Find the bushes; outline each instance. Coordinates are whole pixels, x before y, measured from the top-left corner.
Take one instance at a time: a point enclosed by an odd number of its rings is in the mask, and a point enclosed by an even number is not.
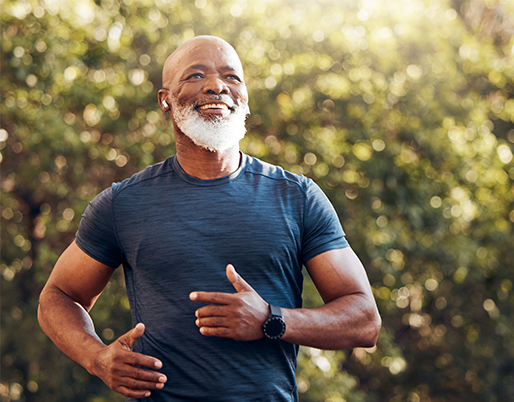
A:
[[[297,373],[302,401],[390,401],[504,400],[514,392],[513,317],[513,182],[512,145],[514,141],[513,40],[507,33],[513,7],[502,0],[493,6],[497,20],[491,20],[491,9],[477,1],[457,2],[455,8],[445,2],[378,2],[373,7],[353,2],[164,2],[76,2],[58,5],[34,2],[4,2],[3,24],[1,165],[2,185],[2,399],[31,401],[118,400],[102,383],[62,355],[40,331],[36,319],[37,297],[58,255],[70,243],[87,202],[106,186],[174,153],[172,129],[156,105],[164,59],[183,40],[199,34],[217,34],[232,43],[242,58],[250,95],[249,133],[241,144],[243,151],[316,179],[333,202],[352,245],[367,268],[384,323],[376,349],[329,352],[302,348]],[[99,334],[108,342],[125,333],[130,323],[121,271],[99,300],[92,312]],[[307,281],[305,292],[307,306],[318,304],[313,286]],[[483,15],[482,24],[476,23],[476,15]]]

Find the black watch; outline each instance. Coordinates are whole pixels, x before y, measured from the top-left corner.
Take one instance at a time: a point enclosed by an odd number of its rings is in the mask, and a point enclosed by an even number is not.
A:
[[[280,307],[269,304],[270,308],[270,315],[262,325],[262,329],[265,337],[272,339],[278,339],[285,333],[286,327],[285,321],[284,321],[282,316]]]

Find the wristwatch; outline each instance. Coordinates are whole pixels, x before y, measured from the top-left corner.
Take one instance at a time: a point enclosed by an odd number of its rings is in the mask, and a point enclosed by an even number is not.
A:
[[[278,339],[285,333],[286,327],[285,321],[284,321],[282,316],[280,307],[269,304],[270,310],[270,314],[262,326],[264,336],[270,339]]]

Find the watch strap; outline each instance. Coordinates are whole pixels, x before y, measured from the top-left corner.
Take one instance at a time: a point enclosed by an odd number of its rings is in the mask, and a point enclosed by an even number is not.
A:
[[[281,311],[280,307],[273,305],[269,303],[270,310],[271,314],[271,316],[275,316],[282,317]]]

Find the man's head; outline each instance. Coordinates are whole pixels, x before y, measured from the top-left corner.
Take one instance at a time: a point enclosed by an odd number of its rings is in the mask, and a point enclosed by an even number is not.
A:
[[[163,71],[163,88],[159,92],[159,102],[163,111],[171,113],[175,127],[191,139],[196,145],[214,151],[221,152],[234,146],[244,137],[245,131],[244,121],[248,112],[248,96],[241,63],[235,50],[225,41],[219,38],[210,36],[199,36],[184,43],[169,56],[165,63]]]

